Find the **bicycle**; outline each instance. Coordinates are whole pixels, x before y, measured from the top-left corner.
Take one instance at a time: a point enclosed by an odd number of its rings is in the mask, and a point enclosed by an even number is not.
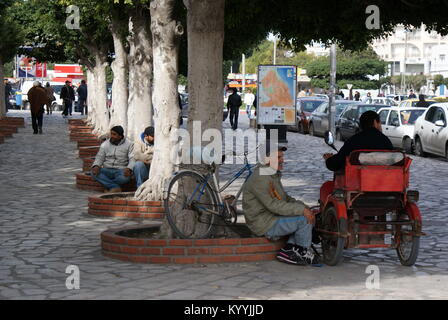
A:
[[[208,166],[208,171],[206,175],[197,172],[192,170],[183,170],[176,172],[169,182],[166,195],[164,201],[165,209],[168,222],[175,234],[181,238],[190,238],[195,234],[195,238],[205,238],[209,236],[213,229],[214,223],[216,216],[221,217],[225,224],[235,224],[237,220],[236,204],[246,181],[252,175],[253,171],[257,165],[253,165],[249,164],[247,158],[248,152],[244,152],[244,165],[225,185],[220,188],[216,173],[217,166],[214,162]],[[248,173],[244,182],[235,196],[222,197],[222,192],[247,171]],[[188,225],[184,223],[194,221]],[[222,159],[224,163],[225,155]]]

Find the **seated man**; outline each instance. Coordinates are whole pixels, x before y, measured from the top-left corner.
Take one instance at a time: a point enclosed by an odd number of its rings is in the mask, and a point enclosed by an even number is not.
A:
[[[149,176],[151,162],[153,158],[154,148],[154,127],[151,126],[146,128],[144,132],[141,135],[141,140],[135,143],[134,152],[134,158],[135,162],[134,171],[134,175],[136,179],[137,184],[137,188],[147,180]]]
[[[312,228],[315,220],[313,212],[302,202],[291,197],[285,192],[281,182],[281,174],[280,172],[283,168],[283,154],[288,148],[277,146],[271,153],[267,144],[265,164],[257,167],[247,181],[243,190],[243,208],[246,222],[250,230],[259,236],[263,236],[275,240],[283,236],[290,235],[285,247],[281,249],[277,255],[277,259],[283,262],[299,265],[308,264],[315,264],[319,262],[310,249],[312,237]]]
[[[124,129],[120,126],[114,126],[110,132],[110,139],[103,142],[97,154],[91,169],[94,179],[104,185],[108,192],[121,192],[121,186],[129,182],[131,178],[134,165],[134,160],[133,151],[134,147],[132,142],[128,140],[124,137]]]
[[[374,111],[365,111],[360,118],[360,125],[361,131],[350,138],[345,142],[343,146],[336,155],[329,153],[324,154],[323,157],[326,161],[327,168],[332,171],[338,171],[344,169],[346,157],[353,151],[362,149],[381,150],[393,150],[393,146],[389,138],[383,134],[379,115]]]

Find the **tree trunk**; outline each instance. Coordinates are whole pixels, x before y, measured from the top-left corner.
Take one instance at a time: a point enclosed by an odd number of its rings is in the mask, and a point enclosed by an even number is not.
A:
[[[95,105],[96,107],[96,103],[95,101],[96,97],[95,92],[95,79],[93,71],[93,69],[87,68],[86,74],[87,76],[87,93],[88,91],[87,102],[88,110],[87,123],[93,126],[95,126],[96,120],[95,114],[96,110]]]
[[[151,93],[152,71],[152,40],[148,22],[150,18],[146,9],[138,8],[131,14],[129,25],[130,37],[129,42],[130,46],[129,61],[129,83],[128,118],[128,138],[134,141],[139,138],[144,129],[152,124],[152,106]]]
[[[172,14],[175,0],[153,0],[151,3],[151,29],[153,40],[154,89],[153,94],[154,110],[155,142],[154,157],[152,161],[149,179],[137,190],[136,197],[141,200],[147,200],[158,201],[163,200],[163,188],[166,182],[172,175],[174,171],[174,164],[171,151],[176,147],[176,141],[171,141],[172,134],[179,126],[179,117],[180,111],[178,103],[177,78],[178,74],[178,51],[179,39],[183,32],[182,26],[172,18]]]
[[[184,2],[188,10],[187,20],[188,40],[188,72],[189,106],[188,128],[190,136],[190,146],[198,147],[193,142],[200,140],[204,131],[211,128],[221,130],[222,126],[223,99],[222,92],[223,87],[222,78],[223,47],[224,33],[224,8],[225,0],[185,0]],[[201,233],[201,228],[206,228],[206,224],[198,223],[198,218],[194,211],[179,207],[179,212],[174,212],[176,223],[182,230],[192,230],[191,238],[195,238],[197,234]],[[194,181],[185,181],[182,187],[183,192],[179,191],[176,199],[185,197],[185,193],[191,194],[196,186]],[[173,238],[173,233],[166,219],[161,227],[160,238]],[[232,233],[222,228],[215,228],[213,237]],[[197,125],[193,126],[193,122],[200,123],[201,130],[193,134],[193,130]],[[191,169],[201,172],[205,166],[191,165]]]
[[[110,126],[112,127],[120,124],[124,129],[126,135],[127,129],[128,96],[128,84],[127,80],[128,72],[128,54],[125,48],[124,40],[117,27],[118,22],[112,19],[111,30],[114,43],[115,59],[111,65],[112,70],[114,74],[112,88],[112,104],[110,110]]]
[[[94,133],[101,137],[105,137],[109,132],[109,112],[107,104],[107,95],[106,72],[107,62],[105,54],[99,50],[94,51],[95,61],[95,65],[93,69],[94,77],[94,89],[93,93],[96,95],[95,102],[95,121],[95,128],[93,132]]]
[[[6,116],[6,112],[5,95],[5,86],[3,82],[4,78],[4,67],[2,59],[0,59],[0,78],[2,82],[0,85],[0,119]]]

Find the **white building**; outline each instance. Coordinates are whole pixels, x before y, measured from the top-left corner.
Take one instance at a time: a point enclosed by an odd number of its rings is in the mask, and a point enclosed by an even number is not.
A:
[[[402,71],[406,74],[421,74],[430,75],[441,74],[445,77],[448,77],[448,37],[443,37],[433,31],[431,32],[425,31],[425,26],[406,31],[404,27],[400,25],[395,28],[395,32],[391,36],[373,41],[372,46],[376,53],[382,58],[390,63],[389,70],[389,75],[399,75]]]

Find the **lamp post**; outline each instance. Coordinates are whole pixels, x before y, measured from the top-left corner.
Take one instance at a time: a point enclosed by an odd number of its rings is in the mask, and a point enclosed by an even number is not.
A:
[[[334,135],[335,133],[335,122],[334,124],[335,116],[335,105],[336,83],[336,46],[334,43],[331,45],[330,52],[330,85],[329,108],[329,112],[328,116],[329,124],[329,131],[331,131]]]

